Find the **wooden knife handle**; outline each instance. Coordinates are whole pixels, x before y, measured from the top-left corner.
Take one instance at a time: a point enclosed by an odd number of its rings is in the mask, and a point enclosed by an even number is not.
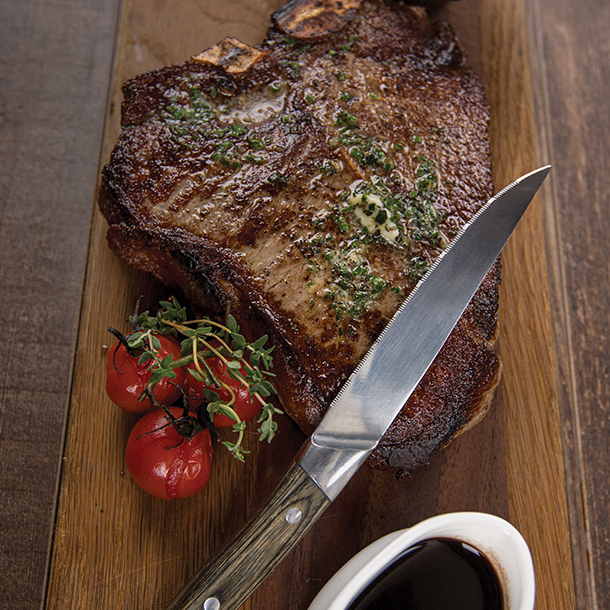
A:
[[[298,463],[294,463],[282,480],[266,505],[257,513],[220,554],[210,561],[186,586],[171,604],[168,610],[235,610],[241,605],[282,560],[304,535],[331,502]]]

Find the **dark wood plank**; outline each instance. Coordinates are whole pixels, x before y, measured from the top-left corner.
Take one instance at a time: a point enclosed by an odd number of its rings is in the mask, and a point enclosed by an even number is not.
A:
[[[2,298],[4,337],[0,358],[0,541],[0,607],[12,610],[40,607],[43,599],[75,345],[96,180],[119,5],[119,0],[71,2],[25,0],[0,4],[0,294]]]
[[[537,47],[538,63],[537,93],[539,144],[554,167],[552,181],[553,189],[547,196],[546,234],[552,291],[566,467],[570,506],[573,558],[576,573],[577,607],[610,608],[610,511],[608,500],[610,493],[610,443],[608,406],[610,402],[610,350],[607,339],[610,288],[608,264],[610,257],[609,230],[610,114],[607,107],[610,94],[610,6],[603,0],[537,0],[533,17],[534,43]]]

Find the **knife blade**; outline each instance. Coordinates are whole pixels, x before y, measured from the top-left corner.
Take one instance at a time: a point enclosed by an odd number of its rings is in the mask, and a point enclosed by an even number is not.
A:
[[[462,229],[413,290],[364,357],[331,404],[321,422],[266,504],[228,545],[190,581],[171,604],[168,610],[235,610],[240,606],[298,542],[341,491],[374,449],[437,355],[549,172],[551,166],[545,166],[522,177],[491,198]]]

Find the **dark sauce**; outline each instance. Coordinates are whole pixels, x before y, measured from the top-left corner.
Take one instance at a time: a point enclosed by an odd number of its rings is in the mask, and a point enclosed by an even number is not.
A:
[[[503,595],[499,579],[492,565],[485,556],[472,547],[460,541],[448,539],[431,539],[419,543],[408,549],[368,586],[350,606],[350,610],[503,610]]]

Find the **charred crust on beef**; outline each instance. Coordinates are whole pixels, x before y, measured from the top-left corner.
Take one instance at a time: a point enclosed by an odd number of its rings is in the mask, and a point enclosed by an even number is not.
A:
[[[361,4],[363,0],[294,0],[272,15],[272,20],[282,32],[297,39],[309,40],[324,37],[341,29],[348,24]]]
[[[186,296],[192,309],[222,314],[227,304],[247,334],[268,334],[275,347],[274,370],[283,407],[307,435],[313,431],[333,397],[430,263],[493,193],[488,133],[489,113],[481,82],[468,66],[463,52],[449,25],[430,22],[422,9],[382,0],[317,2],[300,0],[279,11],[263,45],[250,47],[230,38],[182,64],[154,70],[125,83],[121,135],[102,174],[98,206],[109,223],[108,244],[124,262],[148,272]],[[407,473],[428,461],[456,435],[479,421],[488,408],[502,368],[493,347],[496,333],[500,263],[491,270],[427,374],[371,456],[370,464]]]

